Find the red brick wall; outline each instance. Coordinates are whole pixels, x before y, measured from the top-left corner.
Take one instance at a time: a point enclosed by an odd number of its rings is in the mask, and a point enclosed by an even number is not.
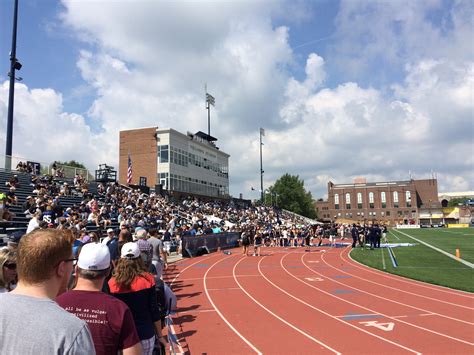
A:
[[[133,173],[132,180],[132,184],[139,184],[139,177],[147,177],[147,186],[154,188],[156,183],[157,167],[157,156],[156,127],[151,128],[147,128],[123,131],[120,131],[119,150],[119,182],[123,184],[127,184],[128,156],[129,152],[132,162],[132,169]]]

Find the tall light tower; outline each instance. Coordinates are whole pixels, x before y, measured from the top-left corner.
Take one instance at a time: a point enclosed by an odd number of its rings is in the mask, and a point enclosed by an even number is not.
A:
[[[15,0],[14,7],[13,27],[12,40],[12,46],[10,56],[11,65],[9,74],[10,78],[9,87],[9,101],[8,105],[7,128],[5,156],[5,167],[6,171],[11,170],[12,148],[13,124],[14,93],[15,77],[15,70],[20,70],[22,66],[20,62],[16,59],[16,48],[17,28],[18,6],[18,0]]]
[[[210,105],[215,106],[215,98],[207,92],[207,84],[206,86],[206,108],[208,111],[208,134],[210,137]]]
[[[262,137],[265,136],[265,130],[262,128],[260,128],[260,173],[261,185],[260,189],[261,193],[261,203],[264,204],[264,198],[263,179],[263,175],[264,171],[263,169],[262,150],[263,143],[262,141]]]

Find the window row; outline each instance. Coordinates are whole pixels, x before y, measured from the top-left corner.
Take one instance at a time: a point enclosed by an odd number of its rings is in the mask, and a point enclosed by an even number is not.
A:
[[[192,165],[206,169],[214,172],[220,177],[228,178],[228,166],[221,165],[201,156],[193,154],[181,149],[172,146],[164,145],[160,145],[158,148],[158,158],[159,163],[170,163],[178,165],[185,167]]]
[[[399,191],[393,191],[393,196],[392,203],[394,208],[400,208],[399,199]],[[387,208],[387,197],[386,192],[380,192],[380,202],[381,208]],[[351,194],[346,192],[345,196],[341,194],[341,198],[345,197],[345,209],[351,209]],[[375,197],[374,192],[369,192],[368,196],[368,200],[369,208],[375,208]],[[406,190],[405,195],[405,204],[407,208],[412,206],[411,192]],[[363,198],[362,193],[358,192],[356,196],[357,198],[357,209],[363,209]],[[334,194],[334,201],[335,209],[340,209],[340,199],[339,194]]]

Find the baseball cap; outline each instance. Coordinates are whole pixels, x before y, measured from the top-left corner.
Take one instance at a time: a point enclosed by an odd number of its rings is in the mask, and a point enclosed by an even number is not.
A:
[[[121,251],[121,258],[128,259],[134,259],[139,257],[140,256],[140,252],[139,248],[137,244],[133,242],[128,242],[123,245]]]
[[[106,245],[100,244],[91,243],[83,246],[79,255],[77,266],[84,270],[104,270],[110,267],[110,253],[108,248]]]
[[[107,233],[114,233],[114,230],[112,228],[108,228],[110,229],[107,229]]]

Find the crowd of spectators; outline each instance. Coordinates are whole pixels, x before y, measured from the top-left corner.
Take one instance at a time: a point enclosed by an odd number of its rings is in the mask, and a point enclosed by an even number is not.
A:
[[[31,173],[31,195],[23,202],[14,194],[20,183],[15,175],[7,182],[9,192],[0,196],[0,210],[8,212],[8,206],[21,204],[21,210],[29,220],[26,233],[19,231],[10,236],[8,245],[0,249],[0,324],[2,331],[0,338],[0,353],[32,353],[35,349],[65,353],[103,353],[122,351],[126,354],[150,353],[165,346],[162,330],[166,314],[176,306],[176,299],[170,289],[162,280],[162,273],[167,267],[167,259],[174,245],[179,253],[180,240],[186,235],[197,237],[217,233],[250,231],[253,236],[279,231],[308,230],[304,220],[270,207],[252,205],[232,200],[224,201],[203,200],[195,197],[177,199],[168,195],[148,194],[113,183],[99,184],[95,193],[89,192],[88,183],[78,174],[72,182],[65,182],[56,174],[39,177],[21,165],[17,170]],[[16,341],[13,335],[28,328],[34,339],[41,338],[40,343]],[[76,196],[74,205],[63,207],[61,199],[70,196]],[[21,318],[11,312],[18,307],[22,308]],[[8,321],[13,317],[18,319],[14,322]]]

